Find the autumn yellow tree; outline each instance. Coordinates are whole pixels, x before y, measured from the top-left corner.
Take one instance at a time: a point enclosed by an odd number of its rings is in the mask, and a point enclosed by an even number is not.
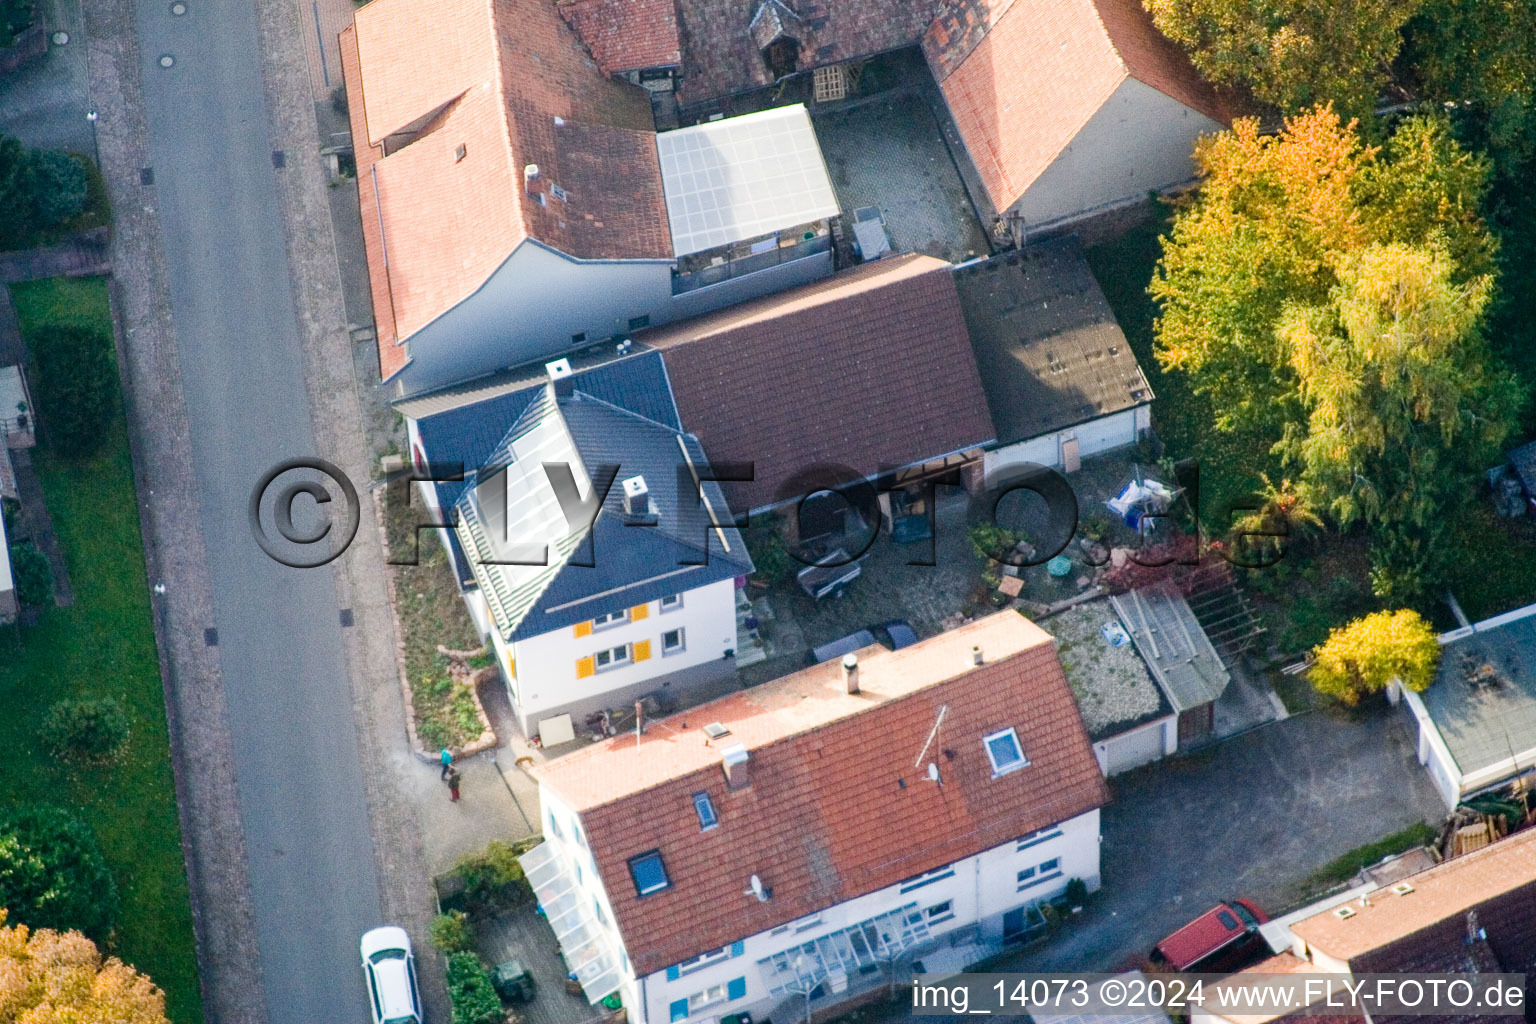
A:
[[[1419,613],[1409,610],[1394,610],[1367,615],[1331,632],[1327,640],[1313,650],[1315,662],[1310,671],[1310,679],[1317,691],[1332,695],[1352,706],[1368,695],[1383,690],[1393,679],[1414,692],[1424,691],[1434,680],[1440,657],[1440,648],[1435,632]]]
[[[103,959],[95,944],[79,932],[31,931],[26,926],[5,927],[5,912],[0,909],[0,1021],[9,1024],[167,1024],[164,994],[145,976],[114,958]]]

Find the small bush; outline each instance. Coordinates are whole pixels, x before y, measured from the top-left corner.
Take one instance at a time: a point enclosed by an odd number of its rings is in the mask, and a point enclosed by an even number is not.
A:
[[[36,546],[29,542],[9,545],[9,555],[12,576],[19,600],[23,605],[42,606],[52,603],[52,581],[51,568],[46,557]]]
[[[47,325],[36,330],[30,340],[37,371],[36,383],[41,414],[49,441],[60,454],[72,459],[90,455],[99,447],[115,415],[118,384],[112,337],[96,331],[73,326]]]
[[[452,1009],[452,1024],[492,1024],[502,1018],[503,1010],[488,969],[479,956],[471,952],[455,952],[448,957],[447,983]]]
[[[788,581],[796,571],[793,559],[787,550],[783,541],[776,530],[759,537],[754,535],[748,543],[749,552],[754,564],[754,576],[770,586],[775,586]]]
[[[120,702],[112,697],[61,700],[53,705],[42,723],[42,734],[45,744],[53,755],[61,760],[99,762],[108,760],[118,753],[130,734],[130,721]]]
[[[460,911],[452,911],[438,915],[432,922],[429,934],[431,944],[438,950],[446,955],[470,951],[473,946],[473,936],[468,921],[467,915]]]
[[[79,215],[85,208],[88,195],[87,173],[80,160],[60,150],[34,149],[30,154],[34,208],[38,222],[46,228],[59,225]]]
[[[1026,538],[1020,534],[989,523],[982,523],[971,526],[968,530],[968,536],[974,556],[985,565],[991,561],[1002,562],[1015,547]]]
[[[91,828],[57,807],[22,807],[0,814],[0,906],[8,910],[10,923],[59,930],[78,930],[99,943],[111,933],[118,913],[118,892]]]
[[[1088,888],[1083,879],[1074,877],[1068,881],[1065,890],[1065,899],[1068,906],[1073,907],[1084,906],[1088,896]]]
[[[519,902],[532,893],[510,845],[500,840],[493,840],[484,851],[461,858],[453,869],[464,884],[465,896],[472,907],[496,907]]]
[[[21,536],[21,507],[18,500],[10,497],[0,498],[0,518],[3,522],[5,535],[12,540],[18,540]]]

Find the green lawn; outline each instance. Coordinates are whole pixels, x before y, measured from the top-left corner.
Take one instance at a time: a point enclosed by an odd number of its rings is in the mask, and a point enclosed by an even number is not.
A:
[[[36,628],[0,628],[0,775],[0,802],[54,802],[66,805],[94,826],[122,893],[122,917],[109,951],[150,975],[166,992],[170,1018],[177,1024],[198,1024],[202,1015],[189,900],[173,786],[162,688],[151,624],[135,494],[125,428],[120,416],[99,454],[86,461],[68,464],[39,447],[33,454],[61,548],[68,564],[77,602],[69,609],[48,609]],[[80,770],[60,767],[43,752],[36,738],[39,722],[50,704],[61,697],[105,693],[117,695],[132,712],[133,730],[122,762],[109,768]],[[98,326],[110,336],[106,283],[101,279],[56,279],[11,287],[24,334],[47,322]]]

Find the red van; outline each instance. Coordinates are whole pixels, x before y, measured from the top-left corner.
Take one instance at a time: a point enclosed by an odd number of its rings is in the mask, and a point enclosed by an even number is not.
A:
[[[1213,972],[1234,970],[1246,965],[1265,945],[1258,926],[1268,920],[1267,915],[1255,904],[1245,899],[1235,899],[1216,906],[1160,941],[1150,955],[1154,963],[1178,971]]]

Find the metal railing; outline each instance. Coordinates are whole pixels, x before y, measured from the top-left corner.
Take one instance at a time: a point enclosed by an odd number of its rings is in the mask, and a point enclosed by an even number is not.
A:
[[[787,246],[779,246],[764,252],[750,255],[703,268],[697,271],[674,274],[672,280],[673,295],[681,294],[810,256],[831,251],[831,234],[827,233]]]

